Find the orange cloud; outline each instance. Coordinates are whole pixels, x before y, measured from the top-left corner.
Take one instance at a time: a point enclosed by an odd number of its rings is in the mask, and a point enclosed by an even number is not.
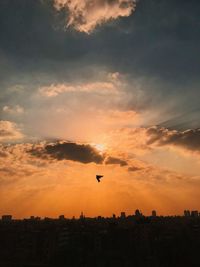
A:
[[[180,132],[154,127],[147,128],[126,128],[115,131],[115,135],[111,135],[111,148],[106,146],[103,151],[99,151],[97,146],[86,143],[79,143],[62,141],[56,142],[46,142],[15,144],[0,144],[0,193],[1,197],[0,214],[8,211],[16,217],[21,217],[33,215],[46,216],[57,216],[62,213],[69,217],[79,215],[82,210],[89,216],[117,214],[122,210],[132,214],[136,208],[141,208],[146,215],[153,209],[157,209],[159,214],[179,214],[187,207],[193,209],[199,209],[197,199],[199,198],[200,178],[197,172],[193,174],[184,174],[180,171],[169,170],[171,157],[168,157],[166,165],[162,167],[154,161],[147,163],[137,150],[149,151],[150,158],[159,147],[175,146],[173,136],[182,144],[182,135],[191,137],[194,133],[192,131]],[[104,174],[104,179],[99,186],[96,182],[95,177],[97,173]],[[183,139],[188,143],[189,137]]]
[[[15,123],[8,121],[2,121],[4,120],[0,121],[0,141],[3,142],[7,142],[19,140],[23,138],[24,136],[21,131],[19,127]]]
[[[189,129],[184,131],[172,130],[163,127],[155,126],[150,127],[135,127],[137,128],[126,127],[119,129],[115,130],[108,135],[108,142],[115,144],[117,148],[121,143],[121,148],[126,147],[128,152],[129,149],[134,149],[134,152],[137,153],[148,151],[160,147],[160,148],[169,147],[176,148],[180,150],[189,152],[194,153],[200,153],[200,129]]]
[[[95,29],[97,25],[101,25],[106,22],[110,20],[116,19],[120,17],[125,17],[130,16],[135,9],[136,5],[136,1],[134,0],[88,0],[54,0],[54,5],[57,10],[64,8],[68,9],[68,14],[67,27],[71,26],[75,28],[77,31],[84,32],[89,34]]]

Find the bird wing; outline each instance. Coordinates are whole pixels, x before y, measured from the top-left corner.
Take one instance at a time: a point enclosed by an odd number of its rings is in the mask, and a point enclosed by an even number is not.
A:
[[[104,176],[102,175],[96,175],[96,178],[99,183],[100,181],[100,179]]]

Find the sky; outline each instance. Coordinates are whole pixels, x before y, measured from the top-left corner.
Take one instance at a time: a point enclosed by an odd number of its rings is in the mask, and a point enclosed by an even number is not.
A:
[[[63,213],[66,217],[79,216],[82,211],[87,216],[106,216],[119,215],[122,210],[131,215],[137,208],[148,216],[155,208],[160,215],[183,214],[183,209],[200,210],[200,123],[200,74],[200,22],[199,18],[200,4],[197,0],[69,0],[1,0],[0,5],[0,193],[1,197],[0,214],[11,214],[16,218],[28,217],[32,215],[44,217],[57,217]],[[105,175],[99,184],[95,179],[96,173]]]

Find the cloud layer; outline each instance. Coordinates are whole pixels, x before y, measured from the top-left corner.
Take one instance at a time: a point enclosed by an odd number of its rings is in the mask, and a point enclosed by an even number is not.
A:
[[[171,145],[180,147],[190,151],[200,152],[200,129],[189,129],[185,131],[170,130],[165,128],[160,128],[155,126],[148,129],[147,129],[146,133],[149,138],[147,142],[147,145],[151,145],[153,144],[158,146],[162,146]]]
[[[55,5],[56,9],[61,10],[59,9],[65,8],[69,11],[68,17],[67,26],[73,26],[77,30],[81,32],[89,33],[94,30],[97,25],[100,25],[112,19],[116,19],[119,17],[125,17],[130,16],[135,9],[136,4],[135,0],[78,0],[54,0]]]
[[[120,155],[123,155],[122,159],[128,161],[128,170],[133,172],[139,170],[136,168],[140,168],[140,164],[135,164],[136,159],[147,163],[153,166],[164,168],[169,170],[191,175],[195,175],[199,173],[200,163],[199,159],[200,153],[200,129],[190,129],[183,131],[174,130],[157,126],[152,126],[150,127],[123,127],[120,129],[116,129],[109,133],[105,139],[105,142],[114,150],[121,151],[117,154],[111,155],[121,159]],[[129,160],[134,159],[133,167]]]
[[[155,207],[164,214],[182,212],[186,205],[195,206],[199,197],[199,176],[191,177],[154,166],[153,166],[133,157],[114,151],[106,151],[105,155],[96,149],[91,145],[65,141],[53,142],[49,143],[45,142],[16,144],[10,145],[5,144],[0,145],[0,191],[2,204],[0,208],[0,213],[4,214],[8,211],[16,217],[22,217],[34,214],[41,216],[57,216],[62,213],[68,216],[78,216],[81,210],[85,210],[86,213],[92,215],[118,213],[123,210],[129,213],[139,205],[146,212]],[[96,184],[95,175],[101,172],[105,178],[100,187]],[[129,149],[126,145],[125,149]]]

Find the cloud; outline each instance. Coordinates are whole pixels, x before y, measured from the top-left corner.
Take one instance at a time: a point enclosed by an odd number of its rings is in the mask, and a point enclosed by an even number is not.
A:
[[[44,168],[40,167],[40,159],[37,160],[37,165],[32,163],[31,160],[31,155],[27,153],[27,150],[31,150],[29,149],[34,145],[27,143],[24,143],[20,144],[1,144],[0,147],[0,176],[3,180],[3,184],[7,183],[5,182],[7,181],[9,185],[11,181],[15,181],[17,180],[12,180],[12,177],[22,180],[29,176],[33,176],[38,174],[42,175]],[[0,187],[2,184],[2,180],[0,180]]]
[[[63,93],[72,92],[82,92],[89,93],[108,94],[115,94],[119,91],[113,82],[94,82],[92,83],[88,83],[76,85],[72,84],[66,84],[68,83],[62,84],[52,84],[49,86],[44,86],[39,88],[39,93],[44,96],[49,97],[54,97],[59,95]]]
[[[85,144],[80,144],[69,142],[62,142],[64,143],[57,142],[59,143],[45,145],[44,148],[38,147],[40,148],[33,148],[29,151],[32,155],[44,158],[49,156],[50,158],[58,160],[58,161],[63,160],[68,160],[77,161],[83,163],[89,163],[93,162],[97,164],[99,164],[103,163],[104,157],[104,156],[99,153],[96,149],[89,145]]]
[[[143,169],[143,168],[135,166],[132,166],[128,168],[129,173],[130,172],[133,172],[138,171]]]
[[[4,106],[2,110],[3,110],[3,112],[10,114],[23,114],[24,112],[24,108],[19,105],[13,106],[15,107],[7,106],[8,105]]]
[[[151,154],[155,161],[155,157],[163,157],[164,153],[167,158],[161,160],[161,164],[165,161],[169,163],[170,157],[175,152],[181,153],[182,155],[191,154],[197,159],[200,152],[200,129],[188,129],[184,131],[169,129],[164,127],[156,126],[152,126],[150,127],[125,127],[118,129],[114,130],[106,137],[105,142],[116,148],[120,147],[121,152],[125,152],[134,157],[136,155],[144,158],[149,160]],[[151,164],[153,162],[150,160]]]
[[[126,17],[130,16],[135,9],[136,5],[136,0],[72,0],[74,1],[68,0],[54,0],[54,5],[57,10],[61,10],[63,8],[67,9],[68,13],[67,27],[71,26],[75,28],[77,31],[84,32],[89,34],[95,29],[97,25],[101,25],[106,22],[110,20],[116,19],[120,17]]]
[[[9,121],[5,121],[1,120],[0,123],[0,140],[1,142],[14,141],[18,140],[23,138],[24,136],[21,132],[21,131],[15,123]]]
[[[119,164],[122,168],[122,166],[126,166],[129,164],[124,160],[119,158],[113,157],[108,157],[105,162],[106,165],[111,164]]]
[[[148,139],[146,143],[146,144],[152,146],[150,145],[162,146],[171,145],[175,146],[180,147],[187,150],[196,152],[200,152],[200,129],[189,129],[185,131],[170,130],[166,128],[162,127],[160,128],[156,126],[147,129],[146,132]]]

